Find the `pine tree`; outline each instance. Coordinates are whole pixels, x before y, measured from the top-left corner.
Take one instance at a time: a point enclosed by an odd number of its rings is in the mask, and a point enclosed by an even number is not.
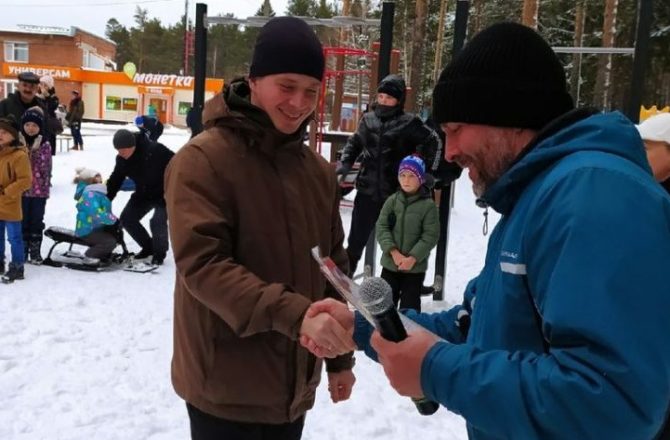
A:
[[[318,8],[317,4],[315,0],[289,0],[287,6],[286,15],[294,16],[315,17]]]

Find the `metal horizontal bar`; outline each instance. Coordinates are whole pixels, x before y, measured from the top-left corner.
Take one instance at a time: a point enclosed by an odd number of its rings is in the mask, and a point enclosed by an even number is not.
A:
[[[343,27],[361,26],[374,27],[379,27],[381,23],[381,19],[364,19],[356,17],[337,16],[329,19],[309,17],[296,17],[302,19],[312,26],[321,26],[338,28]],[[210,16],[206,16],[206,25],[238,25],[254,27],[261,27],[273,17],[255,16],[244,18]]]
[[[635,48],[605,47],[553,47],[553,50],[557,53],[567,53],[590,54],[634,54]]]

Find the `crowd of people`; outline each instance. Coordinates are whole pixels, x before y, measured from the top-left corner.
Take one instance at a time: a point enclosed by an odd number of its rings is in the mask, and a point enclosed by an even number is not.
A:
[[[81,127],[85,110],[79,92],[74,90],[66,114],[58,115],[60,104],[51,76],[38,77],[34,72],[23,72],[18,77],[17,90],[0,102],[0,167],[7,170],[0,180],[0,274],[3,282],[10,283],[25,278],[25,263],[40,264],[44,262],[41,252],[45,224],[44,219],[47,202],[51,191],[52,157],[55,153],[56,137],[63,132],[65,122],[71,129],[74,150],[83,150],[84,144]],[[86,168],[78,170],[75,180],[76,219],[74,235],[89,246],[80,261],[88,270],[111,265],[114,249],[123,242],[124,229],[142,249],[133,256],[137,260],[147,260],[153,265],[162,265],[168,250],[167,218],[163,196],[163,178],[167,164],[173,155],[172,151],[157,141],[164,129],[161,123],[154,115],[139,116],[136,121],[139,132],[133,133],[125,129],[117,130],[112,143],[118,152],[114,170],[105,183],[99,172]],[[120,189],[134,191],[118,219],[112,212],[111,203]],[[151,236],[139,221],[151,211],[155,212],[150,220]],[[10,244],[11,258],[9,265],[5,264],[5,233]]]

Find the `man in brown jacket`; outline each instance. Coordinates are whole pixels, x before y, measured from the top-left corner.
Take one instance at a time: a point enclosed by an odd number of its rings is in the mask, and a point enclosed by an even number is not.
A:
[[[291,17],[273,18],[262,28],[256,42],[248,79],[235,80],[206,104],[203,114],[204,132],[190,140],[171,161],[166,174],[165,193],[177,273],[176,277],[172,382],[177,393],[186,400],[193,439],[274,440],[296,440],[301,437],[305,414],[313,405],[316,389],[321,377],[321,362],[298,344],[299,336],[319,338],[323,345],[339,353],[354,350],[350,335],[328,314],[304,317],[312,302],[337,294],[328,288],[309,252],[316,245],[345,271],[348,261],[342,245],[344,236],[338,210],[339,200],[335,173],[328,163],[302,143],[308,120],[315,108],[325,65],[320,42],[305,21]],[[347,400],[354,382],[352,353],[325,360],[332,401]]]

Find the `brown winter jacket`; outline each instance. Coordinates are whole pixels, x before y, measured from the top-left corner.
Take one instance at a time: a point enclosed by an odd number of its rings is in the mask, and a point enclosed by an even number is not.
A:
[[[20,147],[7,146],[0,148],[0,220],[5,221],[21,221],[23,217],[22,212],[22,196],[23,192],[31,188],[32,182],[31,163],[26,148],[22,146]]]
[[[311,248],[318,245],[324,255],[330,255],[341,268],[347,268],[347,258],[342,246],[344,236],[339,215],[336,179],[330,164],[301,143],[304,129],[288,138],[275,130],[268,116],[248,102],[248,84],[241,81],[233,83],[206,104],[203,116],[205,131],[188,142],[170,162],[165,179],[165,195],[176,267],[172,379],[175,390],[184,399],[201,410],[225,419],[245,422],[278,424],[295,421],[313,406],[315,392],[321,376],[321,362],[300,346],[297,340],[304,313],[311,303],[327,295],[326,283],[310,253]],[[329,371],[339,371],[351,368],[353,360],[350,354],[328,361]]]

